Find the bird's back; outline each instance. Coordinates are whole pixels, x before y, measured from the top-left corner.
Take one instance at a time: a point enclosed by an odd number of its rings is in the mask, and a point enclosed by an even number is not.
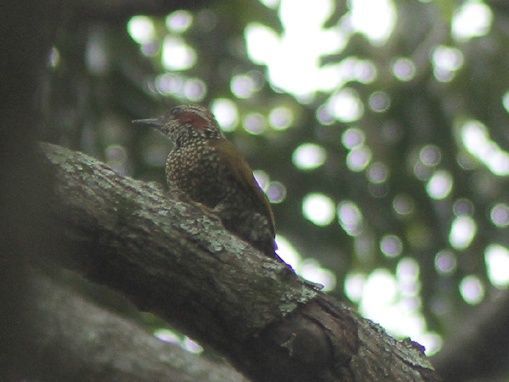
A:
[[[275,234],[273,217],[269,202],[254,178],[251,168],[232,144],[224,138],[214,140],[200,140],[184,146],[175,148],[169,155],[166,164],[167,182],[173,186],[176,186],[194,201],[201,203],[213,210],[220,218],[226,228],[270,256],[274,255],[275,247],[274,238]]]

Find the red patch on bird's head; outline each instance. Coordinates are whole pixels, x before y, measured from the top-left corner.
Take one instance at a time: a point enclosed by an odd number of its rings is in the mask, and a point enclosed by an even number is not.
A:
[[[176,117],[180,122],[184,123],[188,123],[192,125],[194,127],[202,129],[206,129],[209,125],[209,120],[202,116],[192,111],[186,111],[179,113]]]
[[[170,112],[171,117],[176,120],[183,124],[190,124],[196,128],[205,130],[209,128],[213,125],[214,119],[211,113],[205,108],[199,105],[184,105],[180,106],[177,106],[171,109]]]

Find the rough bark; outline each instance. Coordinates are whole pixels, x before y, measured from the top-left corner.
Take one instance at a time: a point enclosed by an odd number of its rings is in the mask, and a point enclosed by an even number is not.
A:
[[[87,156],[52,145],[42,144],[42,148],[57,178],[55,198],[48,200],[55,224],[60,226],[74,251],[52,259],[82,273],[91,280],[108,286],[127,295],[142,309],[154,312],[201,343],[212,347],[224,355],[242,372],[254,381],[314,381],[438,381],[438,377],[418,346],[410,341],[397,341],[388,336],[381,327],[360,317],[345,304],[334,300],[304,284],[283,265],[263,255],[223,229],[219,221],[199,206],[188,201],[174,189],[166,193],[158,186],[119,176],[105,165]]]
[[[207,382],[217,381],[232,382],[246,381],[239,374],[227,366],[214,364],[203,357],[192,354],[176,346],[162,342],[132,322],[95,305],[69,288],[41,273],[33,273],[31,277],[31,297],[32,311],[35,317],[32,334],[33,338],[30,364],[26,365],[26,379],[45,381],[79,381],[112,382],[117,381],[128,382],[151,381],[186,382],[200,381]]]

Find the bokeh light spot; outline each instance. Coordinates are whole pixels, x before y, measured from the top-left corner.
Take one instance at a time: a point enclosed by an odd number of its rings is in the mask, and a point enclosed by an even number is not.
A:
[[[413,301],[415,298],[409,299],[405,299],[400,293],[398,282],[392,273],[385,269],[377,269],[369,275],[366,281],[362,298],[359,305],[359,309],[362,315],[379,323],[391,333],[398,336],[412,336],[414,339],[418,333],[422,334],[425,329],[425,323],[423,318],[418,312],[416,305]],[[404,316],[404,321],[400,318]]]
[[[303,27],[303,17],[306,16],[308,17],[307,23],[315,25],[322,25],[332,13],[334,9],[333,1],[329,0],[303,0],[297,3],[292,0],[282,0],[280,7],[280,16],[285,26],[289,29],[298,28],[298,29]]]
[[[327,102],[326,106],[333,117],[341,122],[352,122],[358,120],[364,113],[364,107],[355,90],[349,88],[345,88],[331,96]]]
[[[429,180],[426,186],[426,190],[429,196],[434,199],[439,200],[446,198],[452,190],[453,186],[453,179],[451,175],[448,171],[442,170],[437,170],[432,176]]]
[[[260,2],[269,8],[275,9],[273,8],[275,8],[279,5],[280,1],[281,0],[259,0]]]
[[[251,23],[247,25],[245,32],[245,38],[249,56],[252,61],[257,64],[267,64],[277,52],[279,47],[279,38],[274,30],[260,23]]]
[[[128,22],[127,26],[128,32],[132,39],[139,44],[147,44],[155,40],[156,36],[155,27],[153,22],[150,17],[144,16],[133,16]]]
[[[203,347],[197,343],[186,336],[182,337],[173,331],[167,328],[157,328],[153,333],[154,336],[162,341],[173,344],[178,345],[183,349],[189,352],[196,354],[203,352]]]
[[[221,129],[229,132],[235,130],[238,124],[239,120],[238,109],[236,104],[232,100],[225,98],[216,98],[211,104],[211,110],[215,117]]]
[[[164,39],[162,53],[162,64],[165,69],[170,70],[186,70],[191,68],[196,62],[196,54],[193,48],[186,44],[182,38],[173,36],[168,36]]]
[[[394,75],[398,80],[403,81],[408,81],[412,80],[415,76],[416,72],[416,68],[414,62],[409,59],[404,57],[400,57],[395,60],[392,66],[392,70]]]
[[[397,214],[402,215],[402,216],[411,214],[414,210],[414,203],[411,197],[405,194],[399,194],[394,197],[392,205]]]
[[[357,128],[349,128],[343,132],[341,139],[342,143],[345,148],[350,149],[350,150],[360,146],[364,143],[365,139],[365,135],[364,133],[361,129]]]
[[[295,149],[292,155],[292,161],[295,166],[299,169],[304,170],[310,170],[315,169],[319,167],[325,162],[326,158],[326,152],[324,148],[316,144],[310,143],[303,143]]]
[[[443,82],[448,82],[452,80],[457,70],[458,70],[463,66],[464,60],[463,53],[457,48],[440,45],[435,48],[432,55],[433,69],[434,75],[437,80]]]
[[[363,221],[363,217],[361,212],[357,205],[352,201],[345,200],[339,203],[337,209],[339,224],[347,234],[351,236],[355,236],[359,235],[362,231]]]
[[[346,296],[353,302],[358,302],[362,298],[364,286],[366,281],[366,275],[362,273],[356,272],[350,272],[345,276],[344,288]]]
[[[465,198],[456,199],[453,205],[453,212],[455,216],[466,215],[473,215],[474,211],[474,206],[472,202],[469,199]]]
[[[507,204],[503,203],[498,203],[491,208],[490,214],[490,218],[493,224],[498,227],[500,228],[504,228],[509,226],[509,207]]]
[[[232,92],[237,98],[244,99],[250,98],[259,88],[258,84],[257,84],[255,79],[251,76],[246,74],[242,74],[240,75],[236,75],[232,77],[230,84],[230,88]]]
[[[299,269],[300,265],[302,262],[302,258],[298,251],[294,248],[290,242],[282,235],[278,234],[276,237],[276,241],[278,249],[277,253],[284,261],[294,269]]]
[[[491,9],[487,5],[480,1],[476,0],[467,0],[457,9],[453,16],[451,28],[452,30],[452,36],[459,41],[465,41],[474,37],[477,37],[485,35],[489,32],[492,22],[493,16]]]
[[[426,166],[430,167],[435,166],[439,164],[442,156],[440,148],[437,146],[432,144],[428,144],[421,148],[419,152],[419,158],[422,163]]]
[[[185,78],[178,74],[164,73],[157,76],[155,80],[155,87],[158,92],[165,96],[171,95],[181,98],[183,95],[185,82]]]
[[[329,291],[334,289],[336,285],[336,279],[335,275],[331,271],[327,269],[322,267],[315,259],[305,259],[302,263],[298,270],[298,273],[307,280],[312,281],[310,282],[318,283],[324,286],[323,291]]]
[[[181,345],[184,350],[186,350],[191,353],[195,354],[199,354],[203,352],[203,347],[193,340],[186,336],[185,335],[183,339]]]
[[[185,10],[178,10],[169,14],[166,18],[165,22],[167,27],[169,31],[176,33],[180,33],[184,32],[189,29],[192,24],[193,20],[193,16],[189,11]]]
[[[441,339],[435,333],[426,331],[426,323],[420,311],[421,302],[418,293],[420,288],[419,277],[419,266],[415,260],[408,258],[403,258],[398,262],[396,277],[387,269],[380,268],[375,270],[366,277],[362,274],[354,274],[347,276],[348,283],[345,283],[345,290],[357,300],[360,300],[359,310],[364,316],[381,324],[393,335],[403,337],[410,337],[431,347],[430,351],[436,351],[440,347]],[[356,295],[361,294],[360,299]]]
[[[509,153],[501,149],[499,145],[494,141],[490,139],[486,126],[480,122],[475,120],[467,120],[460,127],[460,133],[463,144],[469,153],[473,155],[478,160],[484,164],[493,174],[500,176],[505,176],[509,175]]]
[[[327,126],[331,125],[336,122],[330,111],[326,105],[320,105],[316,110],[316,118],[320,123],[321,124]]]
[[[350,7],[351,9],[350,14],[351,22],[354,29],[364,34],[373,44],[382,45],[388,39],[394,28],[396,20],[396,10],[393,1],[389,0],[350,0]]]
[[[335,216],[335,212],[334,203],[332,199],[327,196],[323,194],[317,193],[311,193],[304,197],[302,205],[302,209],[304,217],[316,225],[320,226],[324,226],[329,225],[333,221]]]
[[[391,100],[389,96],[386,92],[380,91],[374,91],[369,97],[368,102],[371,109],[375,112],[384,112],[388,110],[390,106],[391,102]]]
[[[367,173],[367,176],[369,181],[374,184],[379,184],[383,183],[388,179],[389,171],[388,167],[383,163],[379,162],[376,162],[369,166]]]
[[[506,111],[509,113],[509,91],[508,91],[503,95],[502,99],[502,103]]]
[[[270,183],[270,179],[269,175],[265,171],[257,169],[253,170],[253,174],[255,178],[255,179],[262,190],[266,191],[268,188]]]
[[[449,274],[455,271],[457,267],[457,260],[455,255],[452,251],[448,250],[441,250],[436,254],[434,264],[435,262],[435,268],[439,274]]]
[[[322,74],[326,77],[322,79],[324,82],[328,81],[329,85],[335,85],[330,90],[330,91],[349,81],[356,81],[360,83],[367,84],[371,83],[376,79],[378,74],[376,67],[372,61],[358,58],[359,57],[351,56],[342,60],[340,63],[335,65],[331,64],[325,67],[329,70],[323,70]],[[333,72],[337,73],[335,80],[331,80],[334,79]],[[321,89],[328,87],[324,84]]]
[[[165,328],[157,328],[153,333],[154,336],[162,341],[173,344],[180,345],[181,340],[179,336],[176,333],[169,329]]]
[[[266,192],[267,196],[268,197],[270,202],[276,204],[283,202],[286,197],[287,193],[286,188],[281,182],[274,181],[269,183],[269,185]]]
[[[205,96],[207,92],[207,88],[205,83],[201,79],[195,78],[191,78],[186,80],[183,87],[183,94],[189,101],[194,102],[198,102],[202,101]]]
[[[484,254],[488,277],[492,285],[501,289],[509,286],[509,249],[499,244],[490,244],[485,250]]]
[[[462,279],[459,286],[461,295],[465,302],[469,304],[474,305],[479,303],[483,300],[485,293],[485,289],[481,281],[478,277],[473,275],[469,275]]]
[[[393,303],[397,296],[397,286],[395,276],[386,269],[377,269],[369,275],[364,286],[365,290],[362,303],[365,308],[369,308],[371,311],[376,306],[380,307],[382,305]]]
[[[462,215],[455,218],[452,223],[450,232],[449,237],[449,241],[452,246],[456,249],[461,250],[466,249],[470,245],[476,234],[477,230],[477,226],[474,220],[469,216]]]
[[[348,153],[346,160],[347,166],[351,171],[358,172],[363,171],[369,164],[371,160],[372,156],[371,150],[366,146],[362,146],[354,149]]]
[[[420,286],[419,280],[420,268],[418,262],[414,259],[409,257],[405,257],[400,259],[396,268],[396,273],[398,284],[406,290],[402,290],[403,293],[413,295],[411,296],[416,296],[419,290]]]
[[[431,177],[433,173],[432,169],[430,167],[426,166],[420,161],[419,160],[414,162],[413,171],[414,174],[416,178],[422,181],[428,181]]]
[[[429,357],[439,352],[443,345],[443,341],[442,336],[435,332],[429,331],[424,333],[416,335],[415,338],[417,341],[425,347],[425,354]]]
[[[275,130],[285,130],[290,127],[293,122],[294,118],[293,112],[290,108],[283,106],[279,106],[271,110],[269,114],[269,123],[271,127]]]
[[[380,249],[385,256],[390,257],[395,257],[399,256],[402,252],[403,248],[403,244],[400,238],[395,235],[390,234],[383,236],[380,242]]]
[[[249,113],[244,117],[243,122],[243,126],[246,131],[251,134],[256,135],[262,134],[265,130],[267,126],[266,121],[263,115],[259,113]]]

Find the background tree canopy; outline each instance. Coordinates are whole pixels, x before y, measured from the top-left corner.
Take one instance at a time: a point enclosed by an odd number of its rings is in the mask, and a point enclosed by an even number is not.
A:
[[[276,218],[280,253],[302,276],[323,284],[334,295],[346,295],[365,316],[381,324],[394,336],[409,337],[425,345],[430,356],[440,351],[452,337],[465,337],[464,318],[481,314],[494,296],[506,300],[509,277],[509,70],[509,10],[504,1],[400,0],[302,1],[255,0],[199,2],[183,7],[140,8],[138,16],[128,9],[94,2],[81,4],[80,17],[72,16],[58,33],[48,61],[50,75],[46,80],[43,139],[94,155],[121,173],[140,179],[164,182],[164,161],[170,146],[158,133],[133,127],[129,121],[158,115],[170,106],[185,103],[201,103],[211,108],[229,139],[244,153],[272,203]],[[507,347],[500,348],[485,337],[487,343],[476,346],[487,353],[473,362],[480,371],[507,375]],[[184,339],[182,344],[195,352],[200,347]],[[507,328],[497,327],[493,331],[508,337]],[[497,323],[492,316],[486,322]]]

